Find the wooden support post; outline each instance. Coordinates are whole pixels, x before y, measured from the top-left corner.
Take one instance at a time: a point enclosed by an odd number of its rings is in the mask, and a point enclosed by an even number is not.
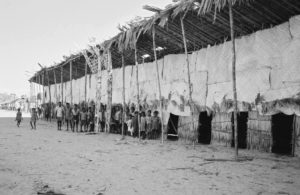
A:
[[[30,109],[31,107],[33,97],[33,93],[32,80],[30,80],[30,102],[29,100],[30,104]]]
[[[40,88],[41,84],[41,78],[39,73],[38,77],[38,81],[37,90],[37,95],[40,94],[41,88],[40,90],[41,86]],[[39,104],[41,101],[40,99],[40,102],[38,100],[37,104],[39,107]],[[40,97],[41,99],[41,94]]]
[[[35,100],[36,98],[35,107],[37,108],[39,104],[37,96],[38,94],[38,84],[39,82],[37,77],[35,77],[36,79],[36,83],[34,88],[35,94]]]
[[[188,53],[186,39],[184,24],[183,19],[184,21],[185,16],[185,14],[182,18],[181,16],[181,24],[182,34],[184,46],[186,58],[187,71],[189,95],[189,103],[191,112],[192,122],[192,130],[194,133],[196,130],[194,122],[194,106],[192,98],[192,86],[190,76],[190,67]],[[196,137],[194,137],[193,142],[193,146],[195,146],[195,141]],[[195,133],[193,134],[196,135]]]
[[[56,72],[54,68],[53,70],[54,77],[55,89],[55,103],[57,103],[57,85]]]
[[[237,115],[238,109],[237,104],[237,100],[236,81],[236,55],[235,44],[234,25],[233,17],[232,6],[231,2],[229,2],[229,10],[230,24],[230,28],[232,47],[232,74],[233,90],[234,108],[234,135],[235,153],[235,158],[237,161],[238,157],[238,132]]]
[[[84,95],[84,99],[86,105],[87,103],[87,68],[88,64],[86,61],[85,66],[85,84]]]
[[[43,92],[42,99],[42,104],[44,107],[45,101],[45,71],[43,71],[42,78],[42,94]]]
[[[125,124],[126,110],[125,95],[125,63],[124,54],[122,51],[122,78],[123,82],[122,91],[123,107],[122,114],[122,139],[126,138],[125,137],[124,132],[125,126],[124,122]]]
[[[107,71],[108,75],[107,86],[107,96],[108,100],[107,103],[107,107],[106,114],[107,112],[106,121],[106,132],[109,133],[110,133],[111,116],[112,108],[112,61],[111,52],[109,48],[108,53],[108,60]]]
[[[95,113],[97,113],[96,129],[97,129],[99,133],[101,129],[102,132],[101,125],[101,123],[99,126],[100,120],[100,116],[102,112],[101,103],[101,90],[102,72],[102,56],[101,52],[99,48],[95,47],[95,51],[97,56],[97,60],[98,66],[97,71],[98,69],[97,76],[97,81],[96,98],[96,109]]]
[[[140,106],[139,91],[139,79],[138,75],[139,75],[138,67],[138,63],[137,48],[137,43],[135,41],[135,59],[136,75],[136,79],[137,95],[137,103],[138,119],[138,127],[139,133],[138,131],[139,135],[138,133],[139,137],[139,141],[141,137],[140,136],[140,129],[141,131],[140,122]]]
[[[50,82],[49,71],[47,70],[46,74],[47,72],[47,81],[49,82],[47,82],[49,90],[49,105],[50,111],[49,109],[50,113],[49,112],[50,115],[50,121],[51,123],[51,118],[52,108],[51,93],[51,87]],[[47,107],[46,109],[48,109]]]
[[[61,102],[63,106],[63,66],[61,66]]]
[[[157,81],[159,96],[160,115],[161,119],[161,141],[163,144],[164,140],[164,135],[163,120],[162,105],[163,101],[162,103],[161,89],[160,78],[159,74],[158,63],[156,49],[156,45],[155,32],[156,34],[155,28],[155,24],[153,27],[152,37],[153,35],[153,49],[154,55],[156,66],[156,71]]]
[[[73,72],[73,64],[71,60],[70,63],[70,104],[72,107],[73,103],[73,89],[72,84],[73,76],[72,78]]]

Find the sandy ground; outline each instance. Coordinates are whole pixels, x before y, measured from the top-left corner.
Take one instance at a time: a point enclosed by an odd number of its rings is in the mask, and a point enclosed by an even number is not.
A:
[[[13,118],[0,118],[0,195],[22,195],[43,193],[51,191],[58,193],[71,195],[114,194],[216,194],[300,194],[300,159],[244,150],[240,151],[241,156],[254,157],[253,161],[235,162],[230,161],[222,162],[212,162],[203,160],[207,158],[233,158],[233,149],[215,145],[196,145],[195,149],[190,145],[180,142],[167,142],[163,145],[156,141],[150,141],[140,142],[136,139],[126,137],[125,141],[120,141],[120,136],[102,133],[95,135],[80,134],[56,130],[55,123],[51,124],[43,121],[38,122],[37,130],[30,130],[29,125],[29,119],[25,118],[19,129],[16,125]],[[0,110],[0,116],[8,115]]]

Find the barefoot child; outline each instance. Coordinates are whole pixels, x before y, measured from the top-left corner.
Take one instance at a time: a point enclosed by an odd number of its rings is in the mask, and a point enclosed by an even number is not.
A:
[[[85,132],[87,128],[86,129],[87,119],[87,113],[84,107],[83,107],[81,112],[80,113],[80,132]],[[82,129],[83,126],[83,131]]]
[[[35,108],[32,108],[31,114],[31,118],[30,123],[32,129],[36,129],[36,122],[38,118],[38,116]]]
[[[22,114],[20,110],[20,108],[18,108],[16,116],[17,125],[19,128],[22,118]]]
[[[61,130],[63,117],[64,117],[64,107],[63,109],[62,104],[60,101],[58,104],[58,108],[57,106],[56,110],[57,126],[58,130]]]
[[[74,129],[77,133],[78,131],[79,118],[80,112],[78,108],[77,104],[75,104],[73,109],[72,110],[72,121],[73,125],[71,126],[73,133],[74,131]],[[75,128],[75,126],[76,127],[76,131]]]

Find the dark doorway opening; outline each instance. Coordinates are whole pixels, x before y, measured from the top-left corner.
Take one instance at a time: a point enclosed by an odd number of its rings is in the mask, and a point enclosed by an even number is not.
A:
[[[282,113],[278,113],[280,114],[273,115],[272,118],[272,138],[273,142],[272,151],[273,153],[284,154],[290,155],[292,152],[292,140],[293,126],[293,122],[294,116],[292,115],[286,115]]]
[[[206,112],[201,112],[199,116],[198,134],[198,142],[204,144],[210,144],[211,140],[211,132],[212,128],[211,127],[212,115],[208,115],[208,113]]]
[[[239,112],[237,117],[238,129],[238,148],[242,148],[243,149],[247,148],[247,131],[248,125],[247,127],[248,117],[248,112]],[[232,113],[232,141],[231,146],[233,147],[235,146],[234,135],[235,137],[234,124],[234,113]]]
[[[170,116],[168,121],[167,130],[167,139],[172,140],[178,140],[178,128],[179,116],[177,115],[173,115],[175,114],[170,113]]]

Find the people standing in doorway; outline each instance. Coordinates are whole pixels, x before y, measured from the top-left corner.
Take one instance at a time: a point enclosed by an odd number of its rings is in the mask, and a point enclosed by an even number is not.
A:
[[[65,121],[67,126],[67,130],[66,128],[67,132],[69,130],[69,126],[70,124],[70,129],[72,129],[72,108],[71,108],[69,103],[66,103],[65,117]]]
[[[58,130],[61,130],[63,118],[64,116],[64,107],[63,109],[62,104],[63,103],[59,102],[57,107],[56,108],[55,114],[56,116],[57,122],[57,126]]]
[[[79,118],[80,110],[79,112],[78,106],[79,105],[75,104],[73,109],[72,110],[72,119],[73,125],[71,126],[73,133],[75,129],[76,126],[76,132],[78,132]]]
[[[17,126],[19,127],[21,122],[23,118],[22,117],[22,111],[21,113],[20,108],[18,108],[16,116]]]
[[[31,114],[31,118],[30,123],[32,129],[36,129],[36,122],[38,119],[38,115],[35,108],[32,108]]]

